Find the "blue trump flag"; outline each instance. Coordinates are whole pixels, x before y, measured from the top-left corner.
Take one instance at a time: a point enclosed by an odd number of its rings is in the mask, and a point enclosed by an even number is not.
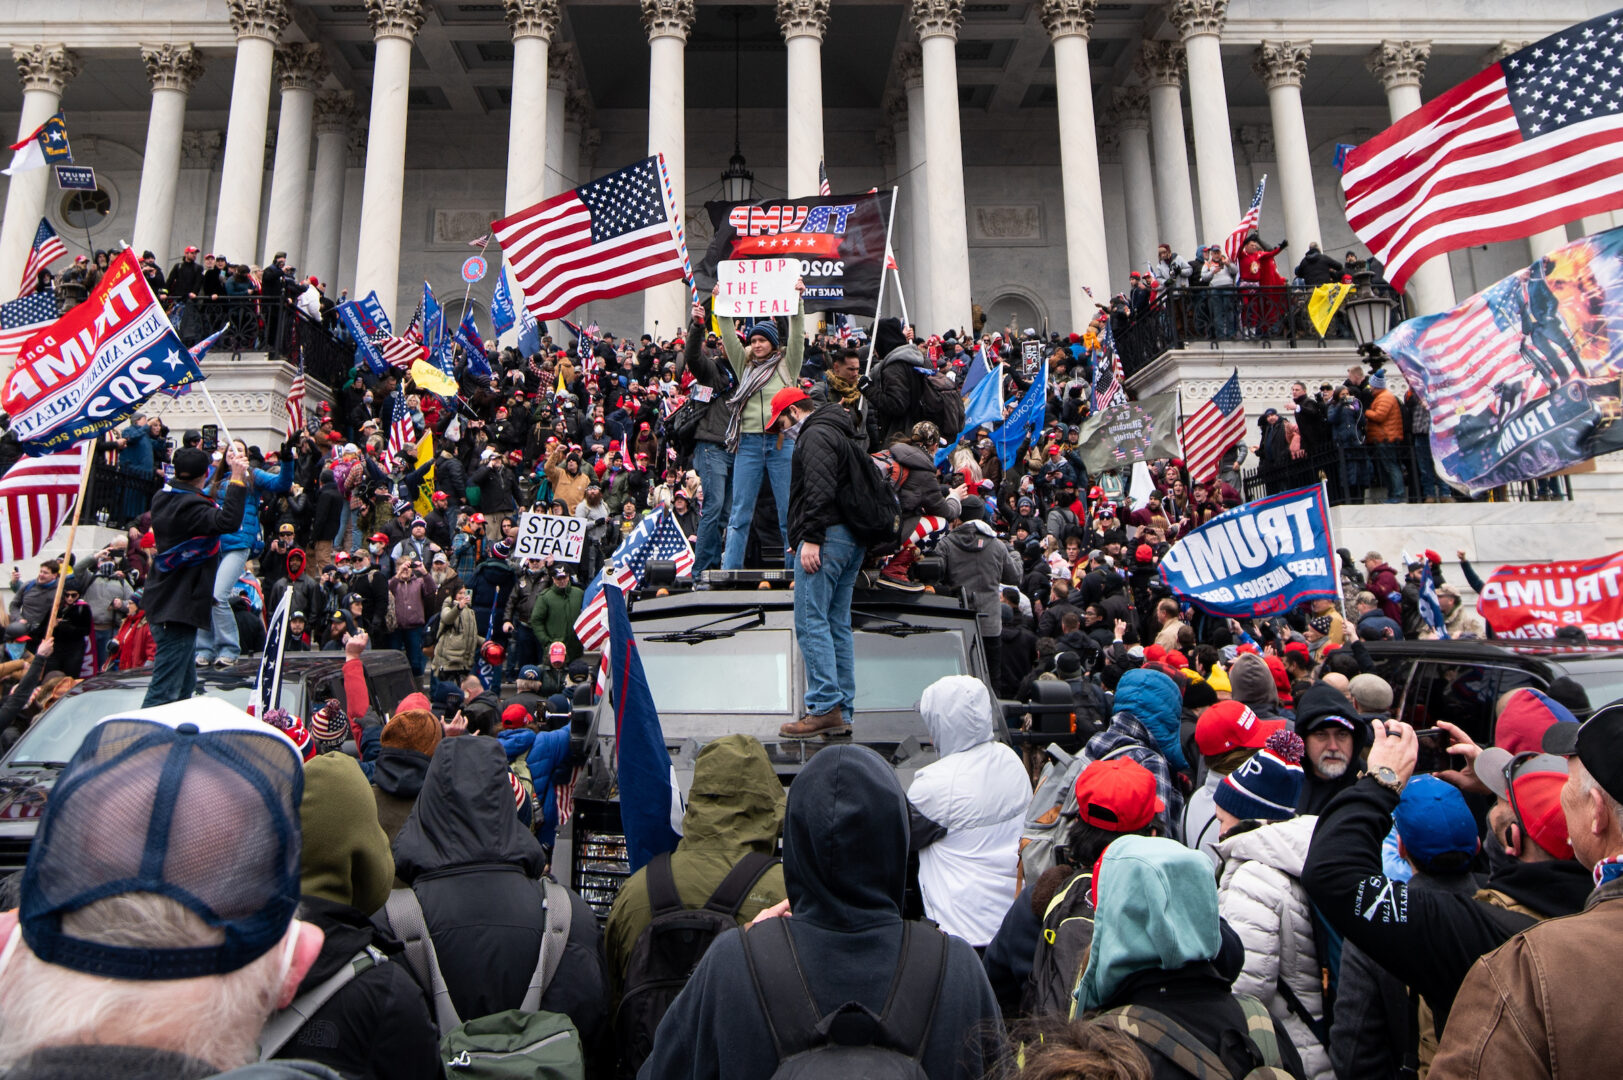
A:
[[[512,295],[508,281],[507,271],[504,266],[499,274],[497,283],[491,301],[491,316],[495,334],[498,338],[513,328],[517,322]]]
[[[1176,596],[1213,615],[1237,618],[1281,614],[1303,600],[1321,598],[1338,599],[1340,594],[1333,561],[1327,510],[1322,487],[1311,487],[1274,495],[1225,511],[1184,537],[1167,552],[1160,565],[1161,578]]]
[[[984,378],[993,369],[984,343],[980,343],[977,347],[966,371],[965,377],[960,391],[966,399],[970,396]]]
[[[1041,428],[1045,417],[1048,380],[1048,364],[1039,363],[1037,377],[999,429],[991,437],[999,459],[1004,468],[1010,467],[1019,451],[1020,446],[1035,429]]]
[[[1442,611],[1436,590],[1430,563],[1423,559],[1419,588],[1418,611],[1423,620],[1439,639],[1448,639],[1445,616]]]
[[[616,736],[615,749],[622,826],[632,873],[659,854],[675,850],[679,837],[672,825],[675,792],[672,783],[672,767],[657,712],[631,630],[620,586],[605,582],[603,589],[609,626],[611,691]]]
[[[536,319],[526,306],[520,304],[517,311],[519,332],[516,344],[521,356],[532,357],[541,351],[541,329]]]
[[[969,432],[980,426],[994,426],[1002,422],[1004,409],[1003,381],[1000,367],[980,379],[973,390],[966,390],[964,403],[965,407],[964,431]]]
[[[355,343],[359,354],[375,377],[382,377],[388,370],[388,365],[374,344],[379,339],[391,335],[391,325],[377,298],[377,294],[373,291],[360,300],[347,301],[336,306],[335,313],[344,325]]]

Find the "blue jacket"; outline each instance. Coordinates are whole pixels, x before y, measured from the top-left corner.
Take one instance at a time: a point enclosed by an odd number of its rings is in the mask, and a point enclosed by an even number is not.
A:
[[[537,837],[544,846],[553,847],[556,838],[557,818],[556,801],[553,796],[554,785],[566,782],[570,750],[570,729],[567,725],[556,730],[538,733],[528,728],[505,729],[499,732],[498,737],[510,762],[524,755],[530,772],[535,795],[541,804],[543,820],[536,830]]]
[[[126,447],[119,453],[119,461],[124,471],[130,473],[153,474],[155,464],[155,442],[151,437],[148,428],[143,425],[132,425],[120,433],[127,443]]]
[[[291,455],[280,464],[279,472],[273,473],[263,469],[251,469],[251,484],[241,524],[235,532],[221,538],[221,551],[228,551],[245,549],[254,550],[262,545],[262,537],[259,519],[262,499],[285,493],[290,489],[294,479],[294,459]]]

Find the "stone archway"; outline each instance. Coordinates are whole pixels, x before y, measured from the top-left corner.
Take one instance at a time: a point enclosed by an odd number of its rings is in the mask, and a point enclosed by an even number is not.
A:
[[[991,291],[992,301],[982,306],[985,322],[982,332],[1004,331],[1006,326],[1012,325],[1015,335],[1029,328],[1044,334],[1048,316],[1047,307],[1037,295],[1025,287],[1016,285],[1003,285]]]

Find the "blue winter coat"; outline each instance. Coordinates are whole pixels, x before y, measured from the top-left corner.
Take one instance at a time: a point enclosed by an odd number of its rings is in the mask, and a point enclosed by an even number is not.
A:
[[[535,832],[542,844],[552,848],[556,839],[557,817],[556,801],[553,794],[555,784],[566,782],[570,749],[570,729],[567,725],[554,731],[536,732],[528,728],[507,729],[499,732],[498,737],[510,762],[524,755],[530,773],[535,795],[540,802],[544,819]]]
[[[294,479],[294,457],[290,455],[280,464],[279,472],[275,473],[262,469],[252,469],[250,490],[241,524],[235,532],[221,538],[221,551],[228,551],[245,549],[254,550],[262,545],[262,537],[259,519],[261,500],[285,493],[290,489]]]

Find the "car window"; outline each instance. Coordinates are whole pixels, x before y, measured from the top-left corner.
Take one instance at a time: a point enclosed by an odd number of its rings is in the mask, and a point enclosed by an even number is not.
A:
[[[1591,662],[1576,662],[1565,665],[1565,674],[1574,679],[1585,691],[1592,711],[1623,698],[1623,663],[1607,660],[1598,660]]]
[[[1418,665],[1408,721],[1418,728],[1432,728],[1440,720],[1458,725],[1475,741],[1485,746],[1491,743],[1495,703],[1500,695],[1523,685],[1544,690],[1544,681],[1531,673],[1521,669],[1495,665],[1450,663],[1427,660]]]
[[[106,717],[140,709],[146,692],[144,685],[105,688],[67,696],[47,710],[21,737],[6,760],[9,765],[49,763],[64,763],[69,760],[92,727]],[[252,685],[239,684],[226,688],[208,687],[208,695],[225,701],[239,708],[245,708],[252,699]],[[283,705],[296,715],[302,716],[302,693],[294,682],[284,688]]]
[[[693,645],[672,641],[654,641],[647,635],[636,646],[660,714],[785,713],[791,710],[790,630],[749,630],[728,637]]]
[[[855,653],[856,711],[911,711],[915,709],[924,689],[942,677],[966,673],[967,665],[963,635],[954,631],[901,637],[857,631],[855,635]]]

